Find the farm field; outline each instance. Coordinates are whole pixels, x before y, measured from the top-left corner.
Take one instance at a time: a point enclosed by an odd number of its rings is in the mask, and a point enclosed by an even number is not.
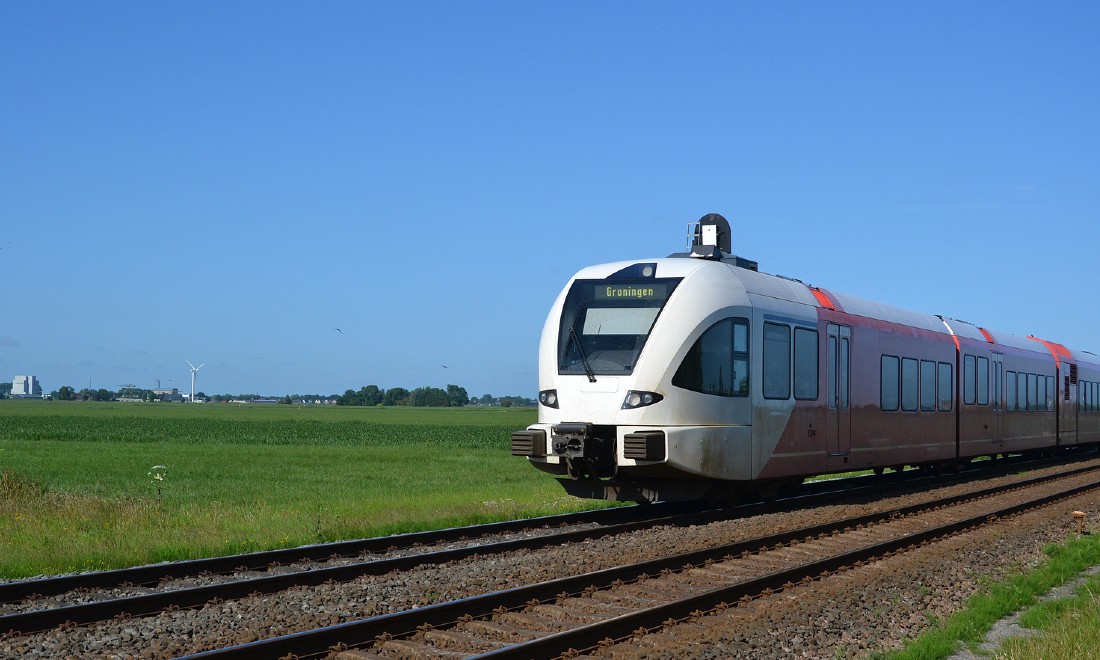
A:
[[[555,481],[510,454],[510,433],[535,421],[536,411],[530,408],[417,409],[321,406],[148,404],[4,400],[0,406],[0,577],[8,578],[110,568],[420,530],[583,509],[594,503],[568,498]]]

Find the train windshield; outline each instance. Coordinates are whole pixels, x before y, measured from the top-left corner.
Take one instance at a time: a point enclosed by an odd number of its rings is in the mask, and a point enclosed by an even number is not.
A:
[[[591,381],[597,375],[626,375],[631,373],[658,316],[681,278],[641,278],[637,279],[576,280],[565,299],[559,332],[558,353],[560,374],[586,374]]]

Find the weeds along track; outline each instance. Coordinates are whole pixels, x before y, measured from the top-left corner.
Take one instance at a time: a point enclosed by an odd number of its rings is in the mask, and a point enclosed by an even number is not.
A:
[[[902,506],[884,499],[881,482],[831,498],[813,497],[813,509],[804,503],[761,505],[728,511],[676,514],[673,508],[649,507],[600,512],[595,521],[584,516],[548,519],[460,542],[478,528],[445,531],[454,538],[435,543],[461,547],[415,548],[407,536],[371,541],[408,547],[380,558],[309,561],[296,566],[280,566],[258,578],[255,568],[225,578],[205,577],[198,581],[227,580],[217,584],[164,590],[96,603],[56,606],[69,598],[24,599],[18,606],[26,610],[1,617],[0,655],[46,656],[114,653],[166,657],[207,650],[226,657],[240,657],[325,654],[329,648],[367,647],[382,655],[431,653],[431,647],[463,654],[502,650],[541,631],[549,643],[581,648],[589,643],[575,634],[614,639],[677,617],[675,604],[654,624],[633,610],[642,602],[642,613],[657,606],[650,595],[716,590],[719,575],[734,573],[751,582],[776,572],[776,565],[795,564],[808,573],[773,578],[758,588],[773,590],[859,559],[832,557],[868,545],[868,537],[914,543],[914,529],[932,526],[923,510],[948,505],[958,519],[1007,515],[992,498],[1016,497],[1020,503],[1033,503],[1036,488],[1057,489],[1068,481],[1091,489],[1100,460],[1092,459],[1039,483],[1022,483],[1022,477],[984,473],[981,484],[935,485],[936,491],[953,490],[954,496],[936,492],[902,496],[925,503]],[[872,490],[878,499],[870,503],[833,505],[828,502],[856,497],[860,490]],[[517,646],[513,653],[529,657],[553,653],[551,646]],[[679,545],[647,543],[657,529],[671,530]],[[566,633],[568,621],[606,626]],[[74,596],[88,601],[113,595],[84,590]],[[901,490],[931,489],[926,482],[899,483]],[[610,631],[627,620],[632,627],[626,633]],[[345,544],[328,544],[307,553],[329,551]],[[714,608],[696,599],[690,610]],[[741,599],[724,593],[719,603]],[[708,588],[690,586],[701,580]]]

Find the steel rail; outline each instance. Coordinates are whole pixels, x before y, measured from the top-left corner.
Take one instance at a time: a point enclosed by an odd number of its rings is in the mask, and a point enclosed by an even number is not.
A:
[[[0,603],[13,603],[32,596],[52,596],[78,589],[104,589],[125,586],[143,586],[154,585],[164,580],[207,574],[227,574],[244,570],[265,570],[270,566],[354,556],[364,553],[379,553],[392,550],[466,539],[472,536],[513,533],[537,528],[591,523],[598,524],[614,524],[635,517],[648,517],[669,515],[661,512],[676,510],[675,505],[656,504],[654,505],[621,507],[542,517],[346,541],[151,565],[20,581],[0,584]]]
[[[201,606],[215,599],[227,600],[262,594],[274,593],[298,586],[316,586],[330,582],[347,582],[361,577],[381,575],[393,571],[408,570],[427,563],[442,563],[464,559],[474,555],[497,554],[511,551],[536,549],[551,545],[588,540],[643,529],[657,525],[682,525],[701,524],[728,517],[728,512],[714,511],[697,514],[646,519],[526,538],[384,559],[370,560],[351,564],[278,574],[74,605],[21,612],[0,616],[0,634],[14,631],[22,633],[37,632],[70,623],[80,625],[106,620],[118,616],[146,616],[158,613],[170,607],[189,608]]]
[[[279,657],[289,654],[305,657],[325,653],[328,649],[343,646],[362,646],[384,636],[400,637],[410,635],[426,625],[437,627],[454,624],[462,616],[485,617],[502,608],[509,610],[521,608],[533,601],[549,602],[564,594],[575,595],[592,588],[605,589],[616,581],[631,582],[643,575],[654,575],[666,570],[676,571],[747,552],[755,552],[802,539],[910,515],[1100,470],[1100,465],[1026,480],[934,501],[807,527],[721,546],[545,582],[316,629],[185,656],[189,659]],[[603,638],[627,635],[640,627],[655,627],[672,616],[666,613],[654,623],[638,623],[651,620],[639,613],[616,618],[627,621],[625,633],[610,623],[589,625],[598,644]],[[511,647],[491,652],[486,657],[542,657],[551,654],[550,647],[525,646],[516,656],[505,655]],[[1052,496],[1062,498],[1100,486],[1095,483]],[[564,633],[548,636],[558,641],[548,642],[536,640],[526,644],[561,645]],[[879,546],[900,543],[901,547],[914,542],[915,535]],[[996,514],[984,514],[976,519],[1008,515],[1014,508],[1010,507]],[[562,653],[583,643],[573,640],[554,653]],[[853,562],[847,553],[839,565]],[[691,611],[702,607],[692,598]],[[1034,501],[1015,508],[1036,506]],[[784,578],[778,586],[794,578]]]

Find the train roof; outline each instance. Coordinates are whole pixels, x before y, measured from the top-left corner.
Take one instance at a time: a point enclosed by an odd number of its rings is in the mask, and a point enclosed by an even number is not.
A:
[[[836,310],[862,317],[913,327],[944,334],[949,334],[941,319],[937,316],[913,311],[867,300],[846,294],[837,293],[808,285],[799,280],[733,267],[733,271],[750,293],[808,304],[817,307],[829,307]]]
[[[642,259],[601,264],[585,268],[576,274],[575,278],[603,278],[630,266],[641,263],[655,263],[658,277],[684,277],[701,268],[725,267],[741,282],[747,293],[808,305],[817,308],[828,308],[854,315],[929,331],[1022,350],[1041,353],[1053,352],[1060,357],[1100,365],[1100,357],[1090,352],[1073,350],[1056,343],[989,329],[969,322],[905,309],[813,286],[794,278],[760,272],[756,268],[756,262],[724,254],[722,259],[693,258],[687,252],[663,258]]]
[[[807,303],[820,307],[827,307],[862,317],[919,328],[1020,350],[1046,354],[1053,353],[1058,360],[1068,358],[1078,362],[1100,364],[1100,357],[1090,352],[1070,349],[1061,344],[1032,336],[1024,337],[1001,331],[991,330],[966,321],[917,312],[811,286],[798,280],[737,267],[733,264],[727,263],[749,291],[758,286],[757,293],[799,302],[807,302],[804,295],[788,297],[774,295],[776,288],[766,284],[767,280],[796,283],[807,291],[812,299]]]
[[[689,224],[689,252],[673,254],[668,258],[686,261],[702,261],[726,265],[738,277],[748,293],[835,310],[863,317],[955,336],[957,345],[960,337],[995,345],[1042,353],[1050,353],[1057,362],[1065,358],[1100,365],[1100,356],[1090,352],[1071,350],[1060,344],[1032,336],[1024,338],[1007,333],[992,331],[968,322],[912,311],[814,287],[795,279],[758,272],[758,263],[732,254],[732,232],[728,220],[718,213],[709,213],[696,222]]]

